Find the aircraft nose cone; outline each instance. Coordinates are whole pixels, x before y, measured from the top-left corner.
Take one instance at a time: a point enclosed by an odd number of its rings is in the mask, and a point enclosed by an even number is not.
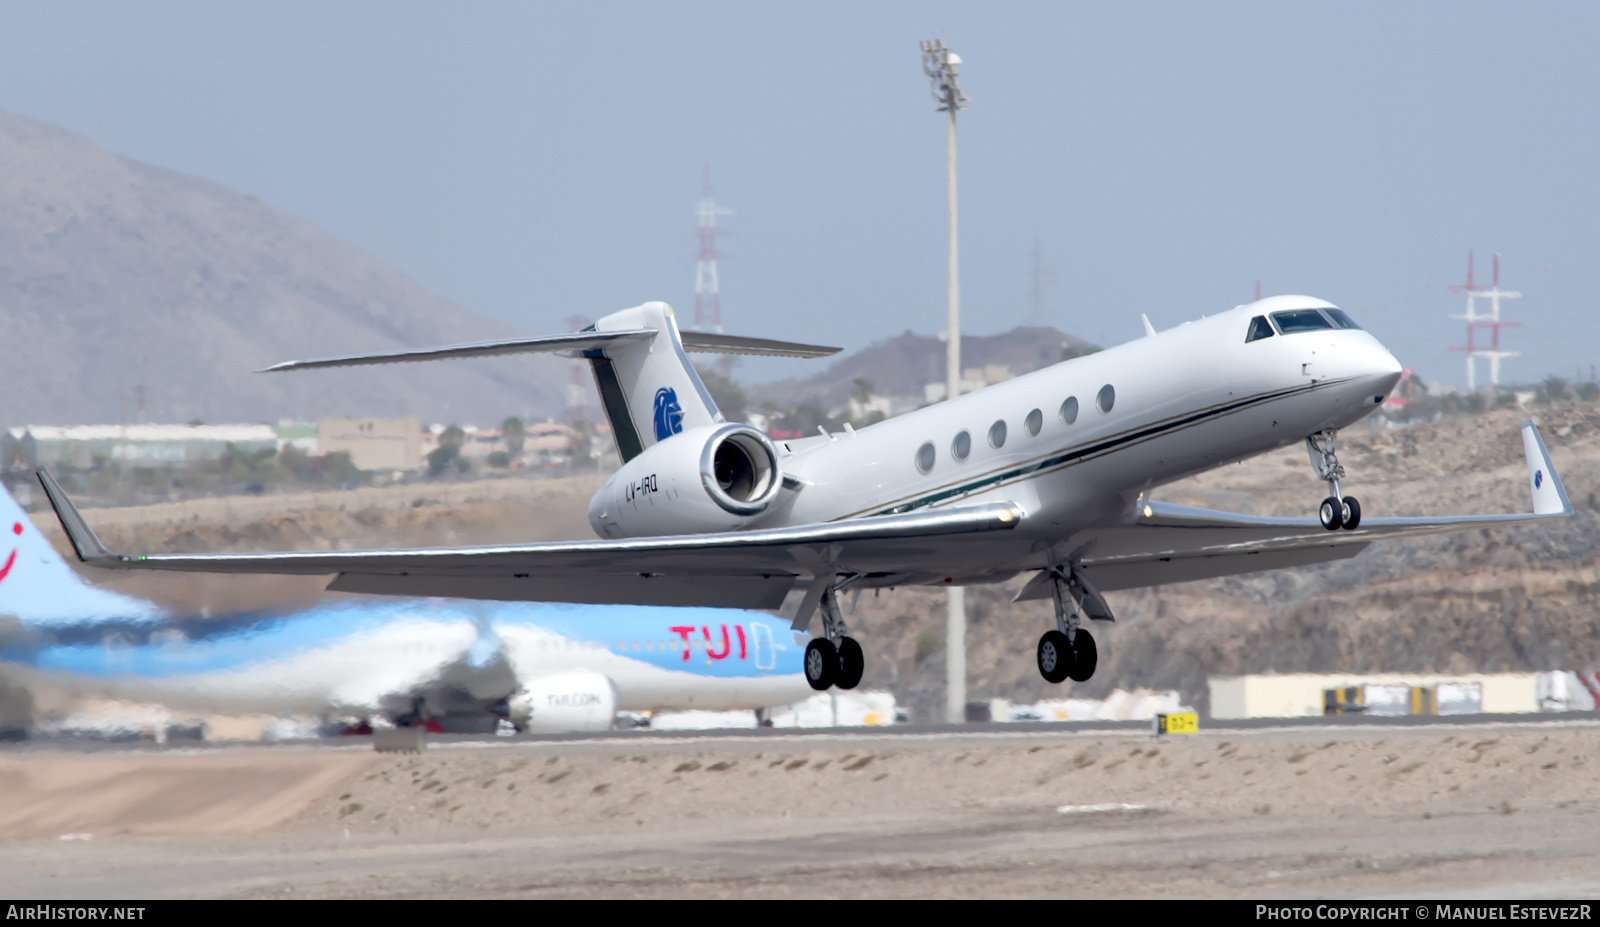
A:
[[[1380,344],[1374,344],[1372,349],[1363,360],[1368,372],[1366,377],[1372,385],[1373,394],[1385,396],[1394,389],[1399,382],[1403,371],[1402,365],[1389,351]]]

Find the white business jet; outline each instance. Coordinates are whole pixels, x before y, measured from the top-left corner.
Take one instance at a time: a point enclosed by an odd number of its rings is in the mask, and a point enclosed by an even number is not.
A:
[[[592,499],[588,513],[598,541],[401,550],[125,555],[105,549],[46,471],[39,477],[82,561],[107,569],[334,575],[330,590],[414,596],[776,609],[798,592],[792,627],[805,632],[820,611],[822,632],[808,643],[803,667],[812,688],[855,687],[863,675],[862,649],[849,635],[837,599],[846,590],[900,586],[993,583],[1033,571],[1017,599],[1053,599],[1056,623],[1037,642],[1038,669],[1050,682],[1090,678],[1098,652],[1081,619],[1114,620],[1103,592],[1353,558],[1375,539],[1540,522],[1573,511],[1534,425],[1521,426],[1534,514],[1363,519],[1360,503],[1342,491],[1335,433],[1373,412],[1400,380],[1401,366],[1382,344],[1329,302],[1302,296],[1276,296],[1158,333],[1146,323],[1145,337],[855,431],[775,441],[753,427],[724,421],[685,351],[818,357],[838,349],[678,330],[671,307],[658,301],[612,314],[579,333],[392,353],[284,363],[276,371],[539,352],[566,352],[590,361],[623,464]],[[1150,498],[1154,488],[1209,469],[1302,441],[1328,491],[1317,518],[1265,518],[1166,504]]]

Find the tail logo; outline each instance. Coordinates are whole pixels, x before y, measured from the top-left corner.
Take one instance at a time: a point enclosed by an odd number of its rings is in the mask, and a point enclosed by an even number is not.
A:
[[[1542,470],[1536,471],[1534,479],[1534,487],[1537,489],[1542,487],[1543,477]]]
[[[654,431],[657,442],[682,431],[682,421],[684,414],[673,388],[663,387],[656,392],[654,399]]]
[[[8,576],[16,562],[18,552],[15,547],[10,553],[2,567],[0,567],[0,581],[4,581]],[[23,532],[23,526],[19,521],[13,524],[12,533],[20,536]]]

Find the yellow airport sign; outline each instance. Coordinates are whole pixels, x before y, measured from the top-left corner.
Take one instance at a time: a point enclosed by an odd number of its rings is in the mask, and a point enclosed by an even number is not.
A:
[[[1193,734],[1198,733],[1198,714],[1194,712],[1178,712],[1178,713],[1156,714],[1154,722],[1155,734]]]

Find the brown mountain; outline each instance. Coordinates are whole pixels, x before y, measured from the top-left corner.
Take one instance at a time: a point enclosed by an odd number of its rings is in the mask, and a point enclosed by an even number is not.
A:
[[[137,162],[104,150],[82,136],[11,113],[0,115],[0,423],[107,423],[134,416],[140,386],[150,421],[263,421],[336,415],[420,414],[426,421],[491,422],[511,413],[559,413],[566,360],[532,357],[268,376],[251,371],[285,359],[509,337],[518,330],[457,306],[356,247],[300,219],[209,181]]]

